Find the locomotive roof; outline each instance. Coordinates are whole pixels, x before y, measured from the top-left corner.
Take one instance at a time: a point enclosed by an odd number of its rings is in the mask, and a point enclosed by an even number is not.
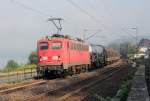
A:
[[[85,41],[79,38],[71,38],[70,36],[66,35],[55,34],[51,36],[48,36],[44,37],[37,41],[41,41],[53,39],[55,38],[56,40],[56,38],[59,39],[66,39],[76,41],[85,43]]]
[[[52,38],[55,37],[59,38],[63,38],[73,40],[75,40],[83,42],[85,41],[79,38],[72,38],[71,36],[67,35],[54,34],[50,37]]]

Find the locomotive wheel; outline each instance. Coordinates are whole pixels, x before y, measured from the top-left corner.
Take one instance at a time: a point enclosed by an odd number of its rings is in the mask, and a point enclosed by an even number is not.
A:
[[[43,75],[44,75],[43,79],[48,79],[49,78],[49,74],[48,67],[47,68],[46,67],[44,71],[43,69]]]
[[[83,72],[86,72],[87,68],[87,66],[85,64],[83,67]]]
[[[76,70],[75,72],[75,67],[70,67],[69,71],[68,72],[70,76],[71,74],[71,76],[75,74]]]
[[[89,65],[86,65],[86,71],[87,73],[89,69]]]
[[[38,72],[37,71],[37,75],[36,79],[40,79],[42,77],[40,73]]]
[[[90,65],[92,64],[88,65],[88,70],[89,72],[92,68],[92,65]]]
[[[66,78],[68,74],[68,72],[69,71],[65,70],[61,73],[63,75],[60,77],[65,78]]]
[[[79,73],[83,70],[76,68],[76,69],[76,74],[81,74]]]

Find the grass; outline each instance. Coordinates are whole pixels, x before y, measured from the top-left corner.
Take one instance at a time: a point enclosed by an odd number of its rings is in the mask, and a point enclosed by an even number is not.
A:
[[[112,98],[110,97],[105,97],[105,98],[96,94],[95,93],[94,97],[96,100],[97,101],[111,101]]]
[[[24,65],[20,65],[19,67],[15,68],[5,68],[1,70],[0,69],[0,73],[4,73],[13,72],[21,71],[35,69],[36,67],[36,65],[34,64],[26,64]]]
[[[20,65],[19,67],[15,68],[11,69],[13,68],[9,69],[11,68],[5,68],[2,70],[0,70],[0,77],[3,77],[8,76],[21,74],[25,73],[34,72],[36,71],[36,65],[35,64],[32,64],[28,65]]]
[[[128,96],[128,94],[130,90],[130,81],[126,81],[128,82],[124,83],[118,91],[116,95],[113,99],[112,101],[126,101],[126,100]]]
[[[130,75],[126,76],[126,77],[122,79],[122,84],[116,95],[113,97],[112,101],[126,101],[127,98],[130,90],[131,84],[132,78],[133,80],[133,75]]]

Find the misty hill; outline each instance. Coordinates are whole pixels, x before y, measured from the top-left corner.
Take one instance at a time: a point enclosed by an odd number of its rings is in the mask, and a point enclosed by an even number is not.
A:
[[[119,53],[120,49],[120,44],[127,43],[129,43],[136,44],[136,40],[134,38],[128,37],[121,37],[117,39],[108,44],[107,47],[112,48],[118,51]],[[139,44],[140,40],[145,39],[149,39],[150,41],[150,35],[142,35],[144,36],[139,36],[138,41]]]

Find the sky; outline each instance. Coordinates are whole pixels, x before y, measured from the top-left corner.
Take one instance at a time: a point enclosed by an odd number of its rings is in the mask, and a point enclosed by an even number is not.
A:
[[[88,42],[106,45],[113,41],[115,41],[121,37],[123,41],[125,38],[132,39],[135,35],[135,30],[130,29],[133,27],[138,27],[138,33],[139,37],[144,35],[146,36],[150,34],[150,27],[149,29],[150,19],[149,21],[150,15],[149,11],[150,9],[150,0],[0,0],[0,68],[4,67],[4,66],[8,60],[13,59],[21,63],[26,63],[30,52],[36,50],[36,41],[40,38],[46,35],[51,35],[57,32],[57,31],[53,24],[47,21],[48,18],[53,17],[59,17],[63,18],[62,24],[63,28],[61,32],[63,34],[67,34],[74,37],[78,37],[83,38],[83,36],[86,38],[93,34],[96,35],[88,40]],[[89,31],[85,31],[86,28]]]

